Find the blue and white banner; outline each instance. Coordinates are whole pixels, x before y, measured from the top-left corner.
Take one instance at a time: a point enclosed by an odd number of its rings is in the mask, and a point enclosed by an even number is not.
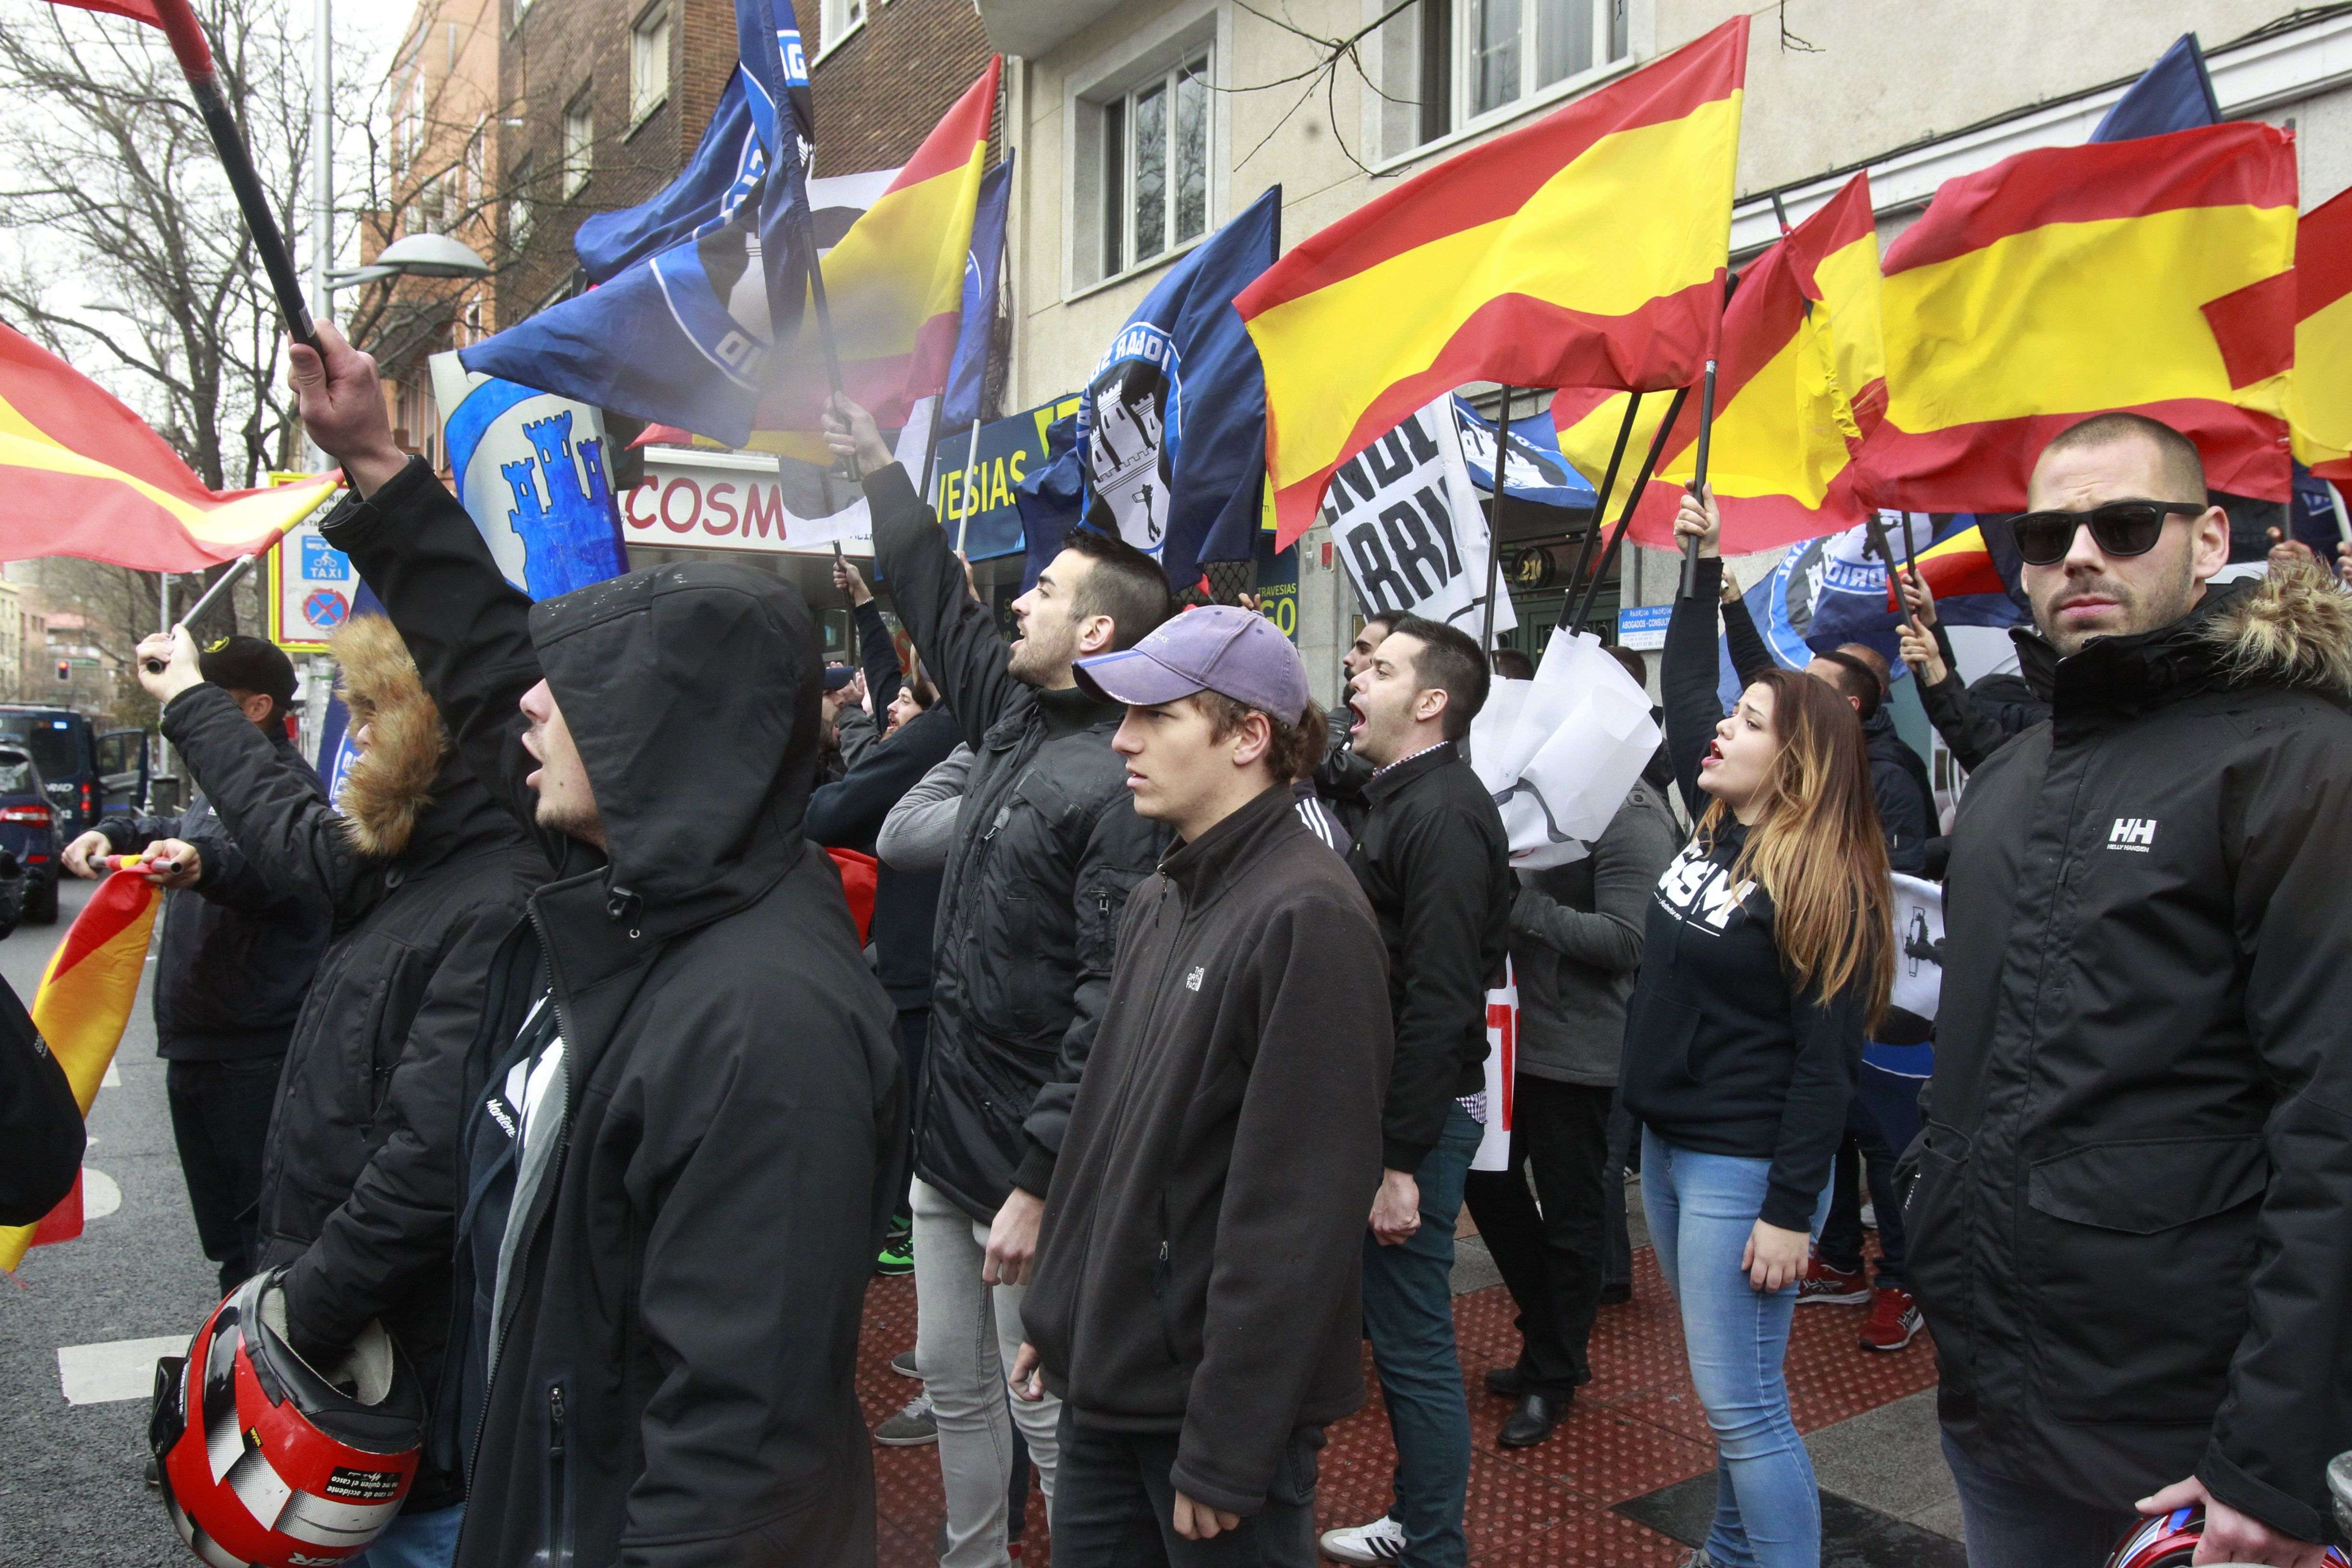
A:
[[[1564,459],[1551,414],[1548,410],[1513,421],[1505,472],[1510,498],[1570,510],[1590,511],[1597,499],[1593,488]],[[1494,491],[1497,421],[1487,419],[1458,395],[1452,401],[1465,462],[1473,483],[1491,495]]]
[[[1084,524],[1121,538],[1160,561],[1173,587],[1181,592],[1199,579],[1201,562],[1253,560],[1260,524],[1265,457],[1265,384],[1257,351],[1233,306],[1234,296],[1272,264],[1279,247],[1280,187],[1273,187],[1170,269],[1108,346],[1081,399],[1075,447],[1087,490]]]
[[[509,581],[535,600],[547,599],[626,571],[620,517],[610,478],[612,469],[602,413],[593,406],[463,369],[456,353],[444,353],[430,360],[436,400],[444,412],[444,446],[455,489]]]

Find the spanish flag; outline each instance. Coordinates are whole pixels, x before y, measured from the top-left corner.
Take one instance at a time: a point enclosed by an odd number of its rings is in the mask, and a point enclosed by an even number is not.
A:
[[[2005,595],[2009,589],[1980,524],[1972,524],[1917,552],[1915,563],[1920,576],[1939,602],[1976,595]]]
[[[208,490],[166,443],[121,402],[22,334],[0,323],[0,560],[67,554],[145,571],[193,572],[266,548],[331,496],[340,476],[274,489],[218,492]]]
[[[138,871],[117,870],[98,887],[48,963],[30,1011],[33,1022],[64,1071],[86,1117],[117,1047],[137,994],[160,900],[153,885]],[[0,1227],[0,1270],[14,1272],[32,1244],[72,1239],[81,1229],[81,1191],[79,1177],[72,1194],[37,1226]]]
[[[2289,403],[2294,456],[2320,478],[2340,482],[2352,480],[2352,191],[2347,191],[2305,215],[2298,224],[2294,352]]]
[[[998,56],[937,125],[886,190],[824,256],[821,264],[845,391],[887,429],[902,428],[916,400],[942,392],[959,331],[964,278],[1003,61]],[[780,348],[774,363],[789,367],[759,405],[750,446],[829,465],[832,456],[817,434],[829,392],[817,317],[813,306],[803,311],[795,339]]]
[[[1866,174],[1858,174],[1837,195],[1746,268],[1725,312],[1708,480],[1721,506],[1726,552],[1750,552],[1843,531],[1866,520],[1872,510],[1855,493],[1854,453],[1882,414],[1885,397],[1875,226]],[[1678,499],[1695,476],[1700,403],[1687,398],[1629,529],[1636,542],[1669,549]],[[1585,391],[1560,394],[1552,405],[1565,456],[1598,484],[1622,424],[1628,394]],[[1621,472],[1629,485],[1665,413],[1665,398],[1645,398]]]
[[[1427,171],[1303,241],[1234,300],[1265,368],[1268,468],[1276,489],[1277,549],[1286,547],[1314,521],[1332,471],[1424,405],[1464,382],[1488,378],[1517,386],[1661,389],[1696,381],[1719,333],[1749,20],[1743,15],[1644,69]]]
[[[2288,498],[2287,373],[2294,358],[2296,176],[2291,138],[2267,124],[2236,122],[2116,142],[2028,152],[1947,184],[1887,254],[1883,296],[1887,414],[1863,453],[1863,492],[1880,506],[1922,510],[2021,510],[2033,460],[2052,436],[2091,414],[2129,409],[2172,426],[2197,442],[2213,489],[2274,500]]]

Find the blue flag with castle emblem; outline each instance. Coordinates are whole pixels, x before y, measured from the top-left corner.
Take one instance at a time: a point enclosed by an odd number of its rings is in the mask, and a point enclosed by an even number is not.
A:
[[[454,489],[509,581],[537,601],[623,574],[627,568],[617,499],[613,492],[607,440],[599,409],[511,382],[467,374],[456,354],[443,353],[431,360],[436,399],[446,412],[443,442]]]
[[[716,209],[706,214],[684,238],[625,267],[592,290],[551,306],[458,353],[466,368],[648,421],[681,426],[738,446],[750,439],[753,413],[772,377],[774,344],[793,335],[808,289],[810,232],[804,170],[806,79],[796,34],[780,38],[770,0],[736,0],[743,111],[748,117],[758,156],[740,158]]]
[[[1080,402],[1076,436],[1076,458],[1086,483],[1085,525],[1124,540],[1160,561],[1173,588],[1181,592],[1200,577],[1200,562],[1255,559],[1265,476],[1265,392],[1260,356],[1233,305],[1234,296],[1273,263],[1279,249],[1280,187],[1276,185],[1178,262],[1152,289],[1104,353]]]

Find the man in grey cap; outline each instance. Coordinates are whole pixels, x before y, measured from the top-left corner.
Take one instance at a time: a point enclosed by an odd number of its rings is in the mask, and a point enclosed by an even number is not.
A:
[[[1384,947],[1370,904],[1347,866],[1295,813],[1291,783],[1323,748],[1324,731],[1297,653],[1270,622],[1244,609],[1209,605],[1175,617],[1129,650],[1077,662],[1079,684],[1129,709],[1114,740],[1138,814],[1171,826],[1180,840],[1129,900],[1104,1015],[1045,1202],[1013,1392],[1034,1401],[1048,1387],[1063,1400],[1052,1530],[1059,1568],[1159,1559],[1174,1563],[1313,1563],[1316,1460],[1326,1426],[1360,1405],[1360,1231],[1381,1175],[1381,1111],[1393,1047]]]

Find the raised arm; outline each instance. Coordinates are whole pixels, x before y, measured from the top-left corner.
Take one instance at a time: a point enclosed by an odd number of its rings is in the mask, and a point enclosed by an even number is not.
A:
[[[506,581],[467,514],[421,458],[411,459],[392,439],[373,359],[351,348],[331,324],[317,331],[325,360],[300,343],[290,346],[291,376],[307,431],[342,468],[352,491],[322,523],[321,531],[352,559],[396,626],[458,749],[478,779],[530,829],[536,832],[537,794],[522,783],[537,765],[520,743],[526,725],[518,702],[543,676],[528,628],[529,599]],[[573,841],[546,833],[541,838],[551,862],[561,864]]]
[[[1664,710],[1667,751],[1676,785],[1687,812],[1695,819],[1705,813],[1709,801],[1696,787],[1699,766],[1724,713],[1718,692],[1717,607],[1723,565],[1716,551],[1716,510],[1710,501],[1703,514],[1696,502],[1685,497],[1676,525],[1677,536],[1695,535],[1702,540],[1695,593],[1675,601],[1668,626],[1660,679]]]
[[[245,908],[250,899],[238,896],[242,884],[257,883],[278,900],[313,896],[333,907],[339,919],[348,918],[367,897],[367,868],[352,847],[310,769],[281,752],[246,718],[226,689],[199,681],[164,699],[161,731],[207,785],[206,795],[226,831],[223,840],[207,835],[199,845],[204,868],[197,890],[215,900]],[[176,659],[157,680],[169,681],[179,666]]]

